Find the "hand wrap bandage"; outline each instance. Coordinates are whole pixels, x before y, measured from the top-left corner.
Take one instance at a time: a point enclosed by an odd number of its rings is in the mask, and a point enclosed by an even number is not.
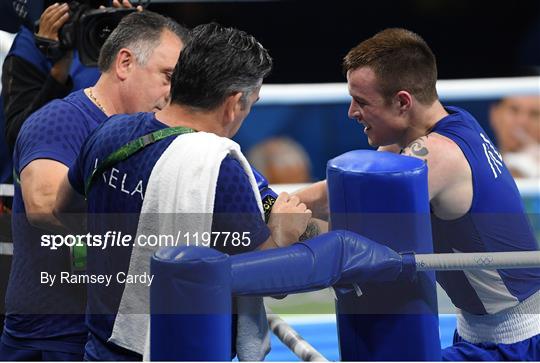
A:
[[[262,202],[265,218],[265,222],[267,223],[269,219],[272,208],[278,196],[268,185],[267,179],[257,170],[252,166],[251,167],[252,171],[258,186]]]

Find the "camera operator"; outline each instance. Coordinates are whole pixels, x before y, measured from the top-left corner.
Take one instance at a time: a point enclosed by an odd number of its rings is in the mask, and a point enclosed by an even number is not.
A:
[[[2,93],[4,104],[6,141],[11,151],[13,150],[17,136],[22,125],[30,114],[53,99],[64,97],[72,91],[93,85],[99,77],[99,72],[96,67],[85,67],[78,61],[78,55],[71,51],[67,51],[60,59],[49,59],[36,46],[34,35],[28,27],[22,25],[3,64],[2,77]],[[65,4],[56,3],[48,7],[41,16],[39,30],[36,36],[53,41],[58,41],[58,31],[69,19],[69,7]]]

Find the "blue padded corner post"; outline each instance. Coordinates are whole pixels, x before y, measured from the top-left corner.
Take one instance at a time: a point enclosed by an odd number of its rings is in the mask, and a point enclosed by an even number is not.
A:
[[[150,354],[151,360],[166,361],[231,361],[232,304],[231,299],[231,277],[229,256],[210,248],[181,246],[180,247],[163,248],[157,251],[151,260],[151,272],[154,276],[150,296],[151,316],[150,329],[151,335]]]
[[[433,253],[427,178],[427,165],[420,159],[384,152],[359,150],[346,153],[329,161],[327,167],[327,177],[332,230],[341,229],[353,231],[400,252]],[[345,361],[437,361],[441,359],[438,325],[437,302],[434,273],[421,272],[413,282],[407,281],[367,284],[357,291],[353,289],[336,291],[338,299],[336,305],[341,359]]]

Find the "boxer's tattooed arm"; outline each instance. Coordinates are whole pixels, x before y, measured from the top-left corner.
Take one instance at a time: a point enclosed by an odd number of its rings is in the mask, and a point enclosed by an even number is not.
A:
[[[427,155],[428,155],[429,151],[427,148],[426,143],[428,136],[424,136],[414,141],[402,151],[402,154],[405,155],[426,159]]]
[[[315,221],[310,221],[307,226],[306,231],[299,237],[299,241],[303,241],[314,237],[319,235],[320,233],[320,229],[318,225]]]

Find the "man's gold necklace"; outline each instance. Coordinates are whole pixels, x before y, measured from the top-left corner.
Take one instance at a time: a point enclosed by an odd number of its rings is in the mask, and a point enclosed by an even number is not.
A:
[[[87,87],[87,94],[90,98],[95,104],[103,113],[107,114],[104,107],[102,105],[93,94],[93,87],[89,87],[88,89]]]

